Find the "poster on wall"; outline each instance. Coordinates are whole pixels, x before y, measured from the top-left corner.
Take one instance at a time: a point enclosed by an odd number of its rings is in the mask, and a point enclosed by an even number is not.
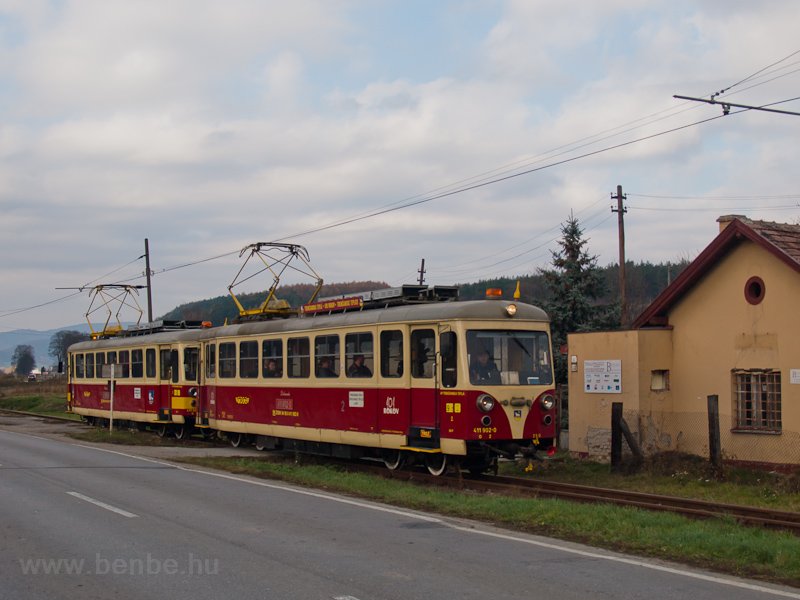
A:
[[[584,392],[589,393],[619,394],[622,392],[621,381],[621,360],[588,360],[584,362]]]

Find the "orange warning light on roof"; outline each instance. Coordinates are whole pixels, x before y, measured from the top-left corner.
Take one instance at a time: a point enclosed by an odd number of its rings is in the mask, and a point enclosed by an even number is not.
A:
[[[488,288],[486,291],[486,297],[489,298],[498,298],[502,297],[502,289],[498,288]]]

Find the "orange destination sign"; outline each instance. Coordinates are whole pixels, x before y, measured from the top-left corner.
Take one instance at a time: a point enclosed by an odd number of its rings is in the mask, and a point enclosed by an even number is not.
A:
[[[363,300],[359,297],[351,297],[349,298],[343,298],[334,300],[330,300],[307,304],[302,307],[303,313],[313,313],[335,311],[339,311],[348,309],[361,308],[363,305]]]

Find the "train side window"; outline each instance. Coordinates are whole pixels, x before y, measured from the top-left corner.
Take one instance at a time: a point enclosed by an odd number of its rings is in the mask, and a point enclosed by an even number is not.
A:
[[[171,376],[172,367],[171,360],[171,351],[168,349],[164,349],[160,351],[160,380],[169,380]]]
[[[347,366],[347,376],[351,378],[356,377],[362,378],[373,376],[374,360],[373,340],[372,333],[368,332],[347,334],[345,338],[345,358]]]
[[[264,340],[262,344],[263,366],[263,378],[273,378],[282,377],[283,371],[283,343],[281,339],[275,340]]]
[[[287,366],[288,376],[292,378],[305,378],[310,376],[310,346],[308,337],[302,338],[290,338],[287,343]]]
[[[84,354],[76,354],[75,357],[75,374],[76,378],[83,378],[85,373],[84,368]]]
[[[147,348],[145,352],[145,356],[146,378],[156,378],[156,354],[155,349],[151,348]]]
[[[416,330],[411,333],[411,373],[413,378],[433,378],[434,374],[435,352],[435,335],[433,329],[425,329],[421,330]]]
[[[216,376],[216,344],[208,344],[206,347],[206,379],[214,379]]]
[[[94,378],[94,355],[88,352],[85,356],[85,378]]]
[[[224,378],[232,378],[236,377],[236,344],[232,342],[219,344],[219,377]]]
[[[103,378],[103,367],[105,363],[105,352],[100,352],[95,355],[95,378]]]
[[[131,351],[131,378],[143,378],[143,351],[140,349],[135,349]]]
[[[259,372],[259,347],[257,341],[244,341],[239,343],[239,369],[240,377],[245,378],[258,378]]]
[[[380,335],[380,352],[381,376],[387,378],[401,377],[403,374],[403,335],[401,330],[392,330],[390,331],[382,331]]]
[[[127,350],[119,352],[119,363],[121,366],[121,371],[120,378],[128,378],[130,375],[130,359],[129,361],[130,352]]]
[[[189,347],[184,349],[184,375],[185,381],[195,382],[198,380],[199,360],[199,349],[196,347]]]
[[[314,353],[315,365],[315,376],[321,378],[335,378],[339,377],[340,369],[340,343],[338,335],[316,336]]]

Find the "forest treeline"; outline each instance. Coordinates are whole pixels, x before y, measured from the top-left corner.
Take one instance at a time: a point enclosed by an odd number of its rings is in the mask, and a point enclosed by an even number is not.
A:
[[[649,262],[626,262],[627,294],[630,316],[635,317],[688,265],[688,261],[653,264]],[[459,299],[464,300],[479,299],[484,297],[487,288],[501,288],[505,298],[512,298],[518,281],[520,285],[521,301],[536,305],[540,305],[552,300],[543,275],[537,274],[481,280],[475,283],[459,284]],[[213,298],[195,301],[178,306],[161,318],[172,320],[205,320],[217,325],[233,321],[239,314],[231,296],[219,296]],[[354,281],[324,285],[320,293],[320,297],[343,295],[391,287],[386,282],[372,281]],[[314,284],[297,284],[278,287],[276,296],[288,302],[293,307],[298,307],[307,302],[313,292]],[[598,268],[605,282],[606,296],[596,299],[599,304],[612,304],[618,302],[618,264]],[[245,308],[256,308],[265,300],[267,291],[237,296]]]

